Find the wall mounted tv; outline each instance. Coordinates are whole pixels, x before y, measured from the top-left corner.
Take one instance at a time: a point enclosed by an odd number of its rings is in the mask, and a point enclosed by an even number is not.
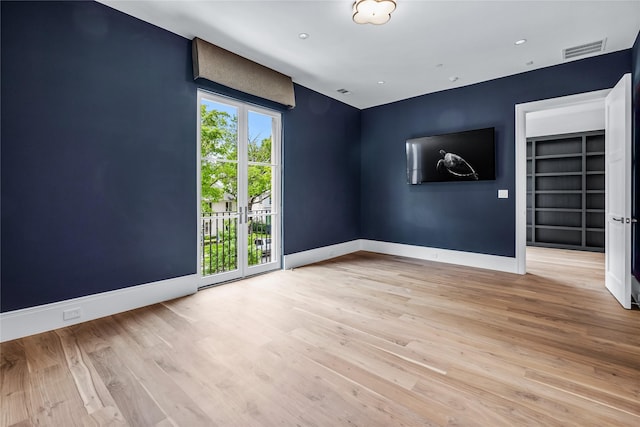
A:
[[[426,182],[461,181],[495,180],[495,131],[492,127],[482,129],[410,139],[406,141],[407,173],[407,180],[409,184],[418,184]]]

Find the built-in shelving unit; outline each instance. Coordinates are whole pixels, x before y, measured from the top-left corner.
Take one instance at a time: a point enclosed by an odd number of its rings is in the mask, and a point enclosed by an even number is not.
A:
[[[593,131],[584,133],[528,138],[527,143],[527,245],[596,251],[604,251],[605,233],[605,161],[604,157],[605,143],[604,131]]]

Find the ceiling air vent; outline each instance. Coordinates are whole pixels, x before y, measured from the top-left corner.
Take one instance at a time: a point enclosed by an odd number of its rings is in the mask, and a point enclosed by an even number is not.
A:
[[[350,92],[349,90],[342,88],[340,89],[339,89],[336,91],[342,94],[349,94]]]
[[[564,49],[563,52],[563,59],[567,60],[587,55],[604,51],[606,39],[597,41],[577,46]]]

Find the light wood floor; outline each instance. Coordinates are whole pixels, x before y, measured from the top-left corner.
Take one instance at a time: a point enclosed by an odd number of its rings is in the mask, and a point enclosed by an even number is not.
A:
[[[529,248],[529,274],[522,276],[361,252],[292,271],[280,271],[204,291],[190,297],[2,344],[1,426],[127,425],[132,426],[517,426],[640,426],[640,310],[624,311],[603,287],[603,255],[599,254]]]

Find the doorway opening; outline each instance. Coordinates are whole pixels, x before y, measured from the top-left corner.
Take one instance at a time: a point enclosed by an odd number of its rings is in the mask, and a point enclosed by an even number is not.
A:
[[[517,273],[525,274],[527,270],[527,237],[531,238],[531,234],[536,232],[531,225],[536,213],[533,201],[536,195],[532,186],[532,178],[527,174],[531,171],[533,159],[527,140],[533,137],[539,137],[545,134],[549,135],[596,130],[604,120],[605,113],[604,102],[609,89],[587,93],[520,104],[516,106],[516,252]],[[588,123],[581,129],[575,129],[575,121]],[[550,190],[539,190],[549,192],[547,198],[554,198]],[[563,116],[569,120],[557,120]]]
[[[526,144],[527,138],[528,117],[537,112],[582,105],[586,103],[604,101],[605,123],[605,171],[604,175],[605,223],[604,243],[605,261],[605,286],[624,308],[631,309],[631,205],[630,201],[631,189],[631,75],[626,73],[612,89],[516,105],[516,259],[517,273],[526,274],[527,200],[527,148]]]
[[[605,279],[605,129],[605,112],[604,97],[593,100],[529,112],[525,115],[526,155],[526,210],[526,272],[542,278],[552,279],[561,271],[577,281],[571,285],[579,286],[585,283],[604,283]]]
[[[236,279],[280,268],[281,248],[280,230],[281,180],[281,113],[203,91],[198,91],[198,233],[199,237],[198,258],[198,272],[201,287]]]

